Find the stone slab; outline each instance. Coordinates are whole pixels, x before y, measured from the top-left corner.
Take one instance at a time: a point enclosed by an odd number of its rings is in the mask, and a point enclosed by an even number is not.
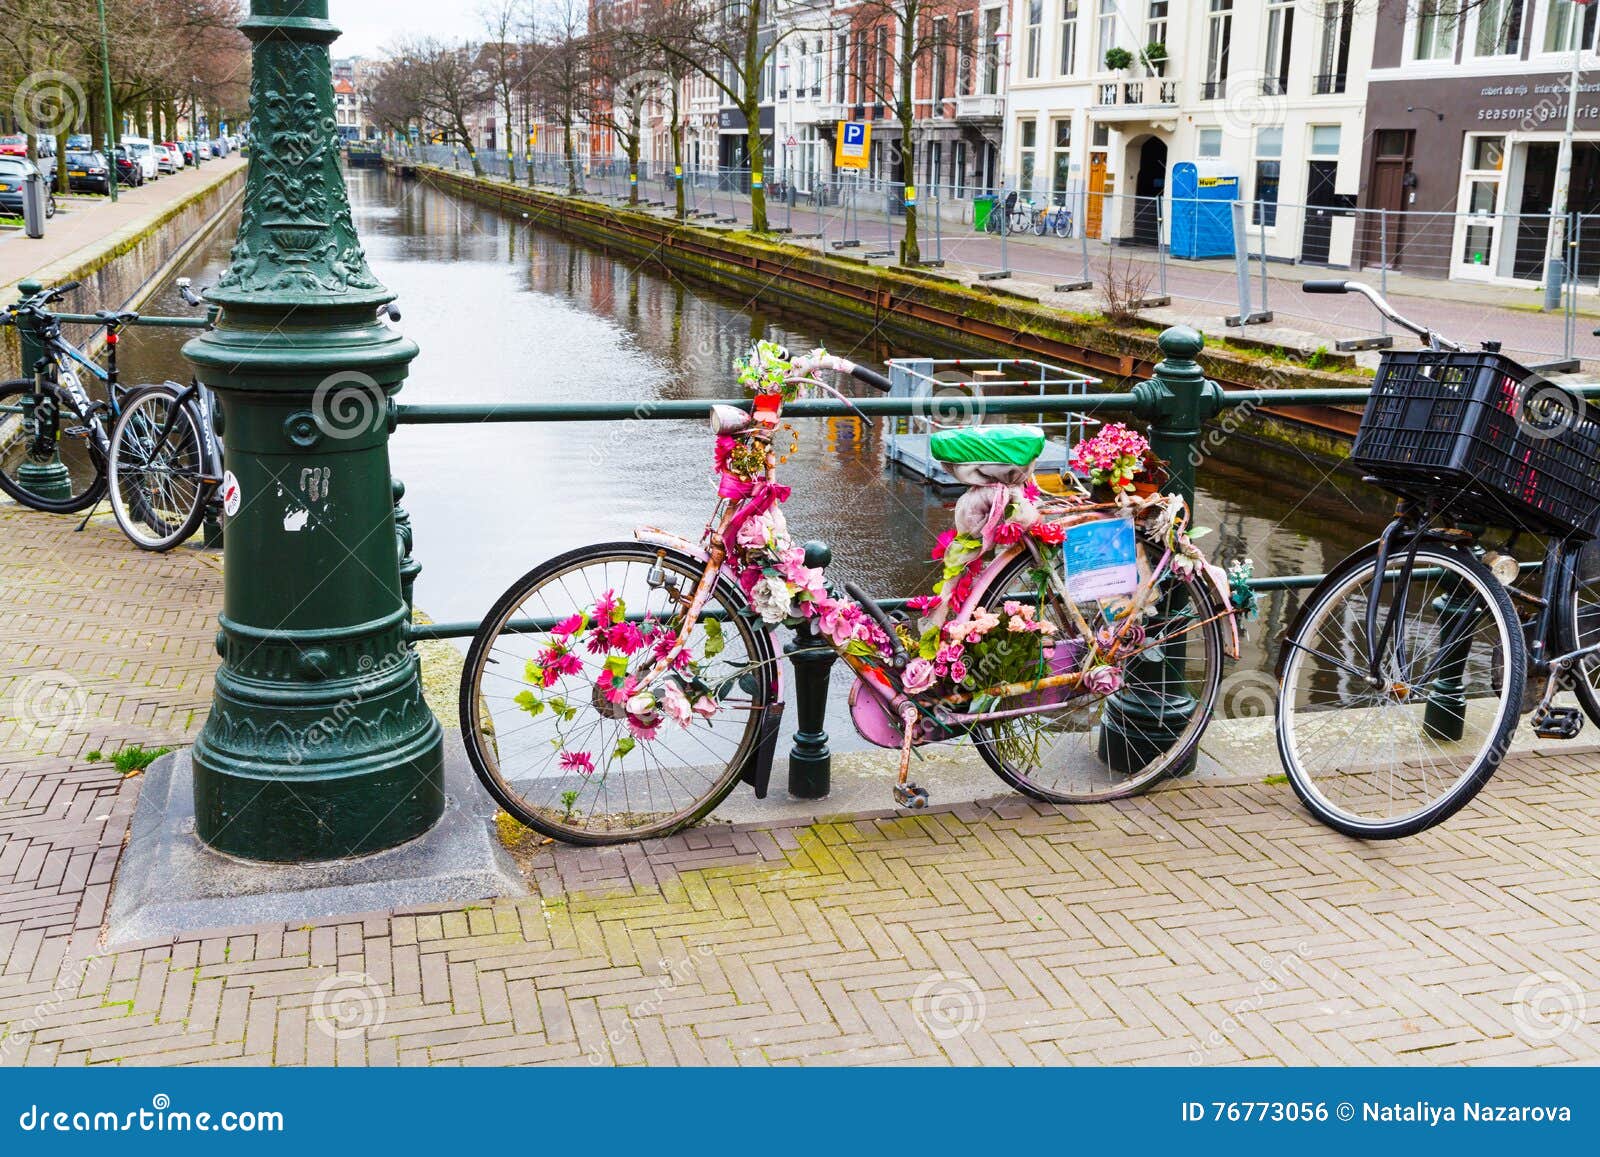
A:
[[[127,844],[114,882],[105,936],[109,947],[173,937],[206,929],[280,922],[297,925],[339,916],[446,902],[463,902],[528,892],[521,876],[493,831],[495,807],[476,781],[456,733],[447,732],[445,770],[447,801],[443,818],[425,835],[405,845],[367,856],[305,865],[275,865],[241,860],[212,851],[195,834],[191,757],[188,748],[161,758],[146,771]]]

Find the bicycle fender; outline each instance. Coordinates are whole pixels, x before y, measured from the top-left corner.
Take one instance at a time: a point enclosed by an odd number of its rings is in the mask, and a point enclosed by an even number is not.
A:
[[[756,798],[764,799],[767,794],[785,707],[783,677],[782,651],[769,628],[765,630],[775,659],[772,672],[772,697],[763,714],[757,743],[740,775],[740,780],[752,787]],[[708,552],[699,544],[670,532],[651,527],[640,527],[633,532],[636,541],[665,549],[705,565],[709,558]],[[723,567],[723,574],[737,587],[733,574]]]

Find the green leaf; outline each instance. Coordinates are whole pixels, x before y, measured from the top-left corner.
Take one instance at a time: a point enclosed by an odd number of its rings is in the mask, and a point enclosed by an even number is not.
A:
[[[1208,535],[1212,533],[1212,529],[1205,527],[1195,527],[1188,530],[1188,536],[1191,542]]]
[[[525,665],[525,680],[536,685],[543,686],[543,670],[542,666],[532,660],[528,660]]]
[[[636,740],[631,736],[624,736],[617,741],[613,753],[614,758],[621,759],[633,750],[636,745]]]
[[[608,655],[604,663],[605,670],[612,674],[615,680],[622,680],[627,673],[628,657],[620,655]]]
[[[625,601],[619,598],[616,602],[610,617],[611,624],[620,623],[625,619],[627,614]]]
[[[536,717],[544,711],[545,703],[530,691],[525,690],[514,696],[514,702],[532,716]]]
[[[577,708],[569,705],[563,698],[556,697],[549,700],[549,705],[553,712],[566,721],[570,721],[577,715]]]
[[[713,658],[724,650],[726,642],[720,620],[707,618],[704,623],[706,638],[704,650],[704,658],[709,659]]]

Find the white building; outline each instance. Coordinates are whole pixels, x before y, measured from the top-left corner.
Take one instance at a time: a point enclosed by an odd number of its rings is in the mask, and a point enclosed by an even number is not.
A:
[[[1355,226],[1341,211],[1353,204],[1360,181],[1367,71],[1373,55],[1374,19],[1370,4],[1341,0],[1011,0],[1008,53],[1010,94],[1006,123],[1005,164],[1015,183],[1036,200],[1072,198],[1081,208],[1090,235],[1155,244],[1170,213],[1170,173],[1181,162],[1196,162],[1207,176],[1238,177],[1238,197],[1260,204],[1249,213],[1252,230],[1264,229],[1270,255],[1341,266],[1350,263]],[[1106,54],[1121,49],[1133,59],[1115,69]]]

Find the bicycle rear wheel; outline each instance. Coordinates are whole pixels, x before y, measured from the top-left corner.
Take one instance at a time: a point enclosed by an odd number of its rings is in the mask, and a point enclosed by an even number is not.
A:
[[[1557,616],[1565,624],[1565,637],[1561,645],[1562,651],[1571,651],[1600,642],[1600,540],[1593,540],[1582,546],[1573,562],[1573,584],[1568,596],[1564,613]],[[1579,705],[1593,724],[1600,728],[1600,656],[1581,664],[1573,674],[1573,690]]]
[[[1405,612],[1382,649],[1378,678],[1369,678],[1366,615],[1374,584],[1375,547],[1351,556],[1312,592],[1286,639],[1280,661],[1276,727],[1280,755],[1294,791],[1318,820],[1345,834],[1362,838],[1401,838],[1440,823],[1464,806],[1494,773],[1515,730],[1526,669],[1525,645],[1510,597],[1485,566],[1463,551],[1426,545],[1417,551],[1410,583],[1400,582],[1400,560],[1393,560],[1377,594],[1379,635],[1403,589]]]
[[[63,436],[61,431],[80,420],[53,392],[36,396],[32,380],[18,379],[0,383],[0,489],[18,502],[33,509],[53,513],[75,513],[94,505],[105,493],[106,481],[100,458],[87,438]],[[41,400],[53,410],[45,414],[39,404]],[[64,472],[54,469],[58,461]]]
[[[977,724],[970,733],[981,756],[1004,782],[1034,798],[1058,804],[1103,802],[1140,793],[1191,760],[1213,712],[1220,684],[1222,664],[1221,606],[1202,582],[1187,583],[1170,576],[1159,593],[1159,610],[1144,623],[1144,641],[1120,668],[1120,687],[1107,693],[1074,690],[1038,693],[1041,701],[1058,703],[1055,709]],[[1075,670],[1085,648],[1080,629],[1052,595],[1040,598],[1040,615],[1055,626],[1055,653],[1050,670],[1059,673]],[[1033,559],[1020,559],[995,580],[984,600],[991,609],[1008,600],[1040,595]],[[1089,623],[1101,622],[1099,605],[1087,604],[1081,609]],[[1001,708],[1025,706],[1023,702],[1002,700]]]
[[[1062,239],[1069,238],[1072,232],[1072,216],[1070,212],[1060,211],[1055,216],[1053,227],[1055,236]]]
[[[767,708],[777,700],[776,656],[769,636],[737,587],[720,577],[687,642],[689,660],[644,689],[634,687],[672,643],[705,564],[687,556],[638,543],[609,543],[573,550],[530,571],[504,594],[486,617],[466,656],[459,706],[468,755],[481,780],[509,815],[548,836],[578,844],[608,844],[665,835],[702,819],[728,795],[757,749]],[[634,698],[643,689],[659,706],[641,712]]]
[[[168,386],[141,387],[129,395],[111,436],[109,483],[114,516],[127,538],[143,550],[165,552],[188,540],[198,528],[214,485],[205,480],[205,464],[198,418],[193,407],[178,404],[179,393]]]

